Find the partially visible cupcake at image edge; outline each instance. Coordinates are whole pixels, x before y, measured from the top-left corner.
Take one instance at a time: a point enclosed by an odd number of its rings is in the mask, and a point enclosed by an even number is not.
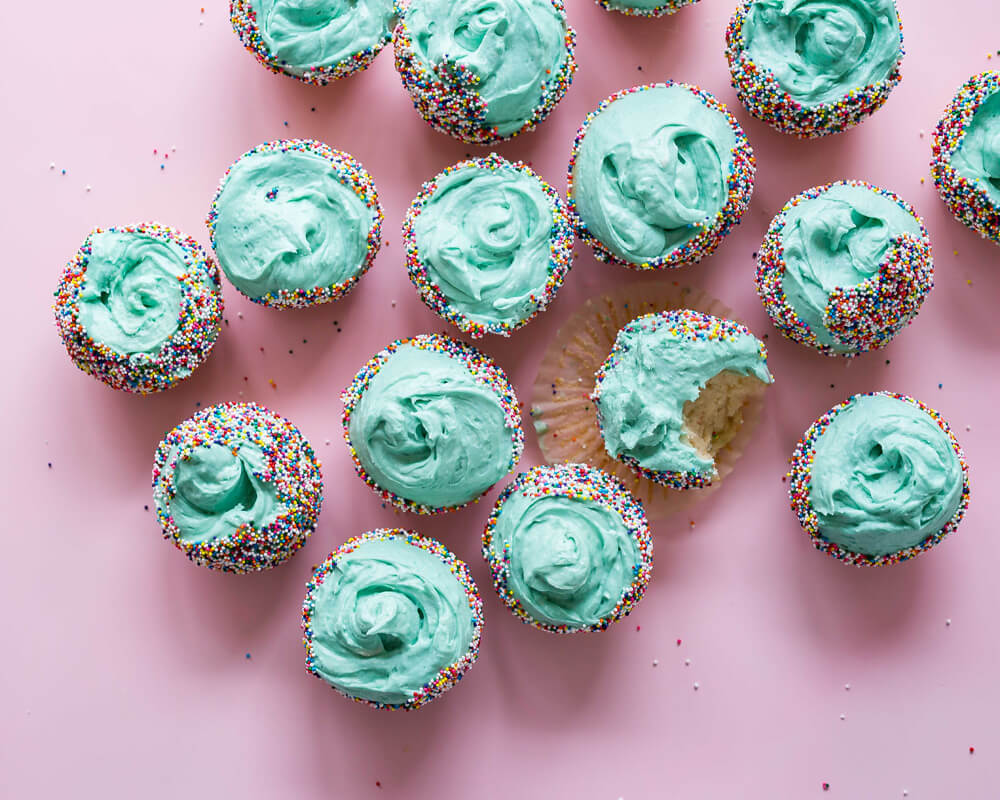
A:
[[[401,11],[393,36],[396,67],[417,111],[434,129],[470,144],[492,144],[528,132],[544,120],[566,93],[576,70],[575,50],[576,34],[567,22],[564,0],[525,0],[490,4],[474,13],[470,3],[451,0],[402,0]]]
[[[572,264],[574,231],[559,194],[522,162],[512,163],[493,153],[485,158],[465,161],[448,168],[423,186],[404,220],[403,235],[409,276],[424,303],[437,314],[475,338],[488,333],[506,335],[528,323],[551,302]]]
[[[483,554],[492,573],[495,590],[511,611],[522,621],[549,632],[566,633],[603,630],[630,613],[643,596],[652,572],[652,541],[642,505],[615,477],[582,463],[537,467],[520,475],[501,492],[483,533]]]
[[[318,567],[308,585],[302,611],[302,624],[307,670],[346,697],[379,709],[416,710],[454,687],[478,658],[483,619],[481,595],[465,564],[440,543],[407,530],[379,528],[347,540]]]
[[[596,0],[597,4],[609,11],[616,11],[628,16],[660,17],[673,14],[684,7],[699,2],[697,0],[650,0]]]
[[[933,263],[931,245],[926,228],[911,206],[893,193],[860,181],[842,181],[808,189],[792,198],[772,220],[759,251],[756,278],[757,292],[776,327],[786,336],[826,355],[851,357],[886,345],[914,319],[933,285]]]
[[[755,177],[755,158],[744,131],[726,107],[711,94],[692,85],[668,82],[628,88],[604,100],[586,119],[575,137],[568,172],[568,197],[579,235],[600,260],[642,270],[684,266],[710,255],[741,218],[749,204]]]
[[[726,30],[726,53],[733,86],[748,112],[780,131],[805,139],[838,133],[853,127],[881,107],[901,78],[900,67],[904,52],[901,23],[894,0],[843,0],[785,3],[780,0],[742,0]]]
[[[961,88],[945,110],[935,130],[931,171],[936,189],[955,218],[984,238],[1000,245],[1000,71],[986,71],[970,78]]]
[[[244,47],[271,72],[285,74],[309,84],[322,85],[366,69],[390,39],[399,13],[398,0],[353,0],[349,3],[338,0],[331,2],[303,2],[299,0],[230,0],[230,18],[232,26]]]
[[[55,293],[55,324],[72,361],[82,370],[115,389],[142,395],[165,390],[187,377],[208,357],[221,330],[223,303],[218,266],[195,240],[154,221],[137,225],[93,229],[64,270]]]
[[[854,395],[819,417],[801,438],[792,457],[789,490],[790,506],[816,548],[846,563],[861,566],[881,566],[907,560],[935,546],[958,527],[969,505],[969,468],[957,439],[941,415],[913,397],[887,392]]]
[[[455,510],[475,501],[515,467],[524,447],[518,399],[502,370],[491,359],[472,346],[443,335],[430,334],[394,341],[367,362],[342,394],[344,438],[359,476],[389,505],[420,514],[433,514]]]
[[[153,493],[157,516],[164,535],[194,563],[226,572],[247,573],[268,569],[286,561],[300,549],[315,528],[322,504],[323,486],[319,463],[311,446],[289,420],[255,403],[225,403],[204,409],[168,432],[157,448],[153,467]]]

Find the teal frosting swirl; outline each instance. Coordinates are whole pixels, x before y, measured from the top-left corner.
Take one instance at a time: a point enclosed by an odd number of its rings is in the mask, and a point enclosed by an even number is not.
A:
[[[785,269],[781,284],[788,303],[802,322],[808,325],[820,344],[828,345],[839,352],[854,352],[856,348],[836,340],[827,327],[827,313],[831,292],[839,288],[854,287],[875,275],[888,256],[894,240],[906,234],[918,240],[923,236],[918,219],[893,200],[873,190],[859,186],[835,185],[814,198],[801,201],[787,210],[781,236]]]
[[[484,122],[497,129],[500,136],[508,136],[518,131],[533,118],[545,92],[545,84],[554,81],[568,56],[566,41],[567,24],[550,0],[413,0],[405,12],[405,23],[413,43],[414,52],[427,71],[445,62],[462,66],[479,79],[472,90],[486,103]]]
[[[351,552],[338,556],[334,568],[314,591],[315,605],[311,621],[315,671],[335,688],[354,697],[387,704],[406,703],[444,668],[461,659],[472,645],[475,621],[464,587],[444,563],[434,555],[400,539],[364,541]]]
[[[462,361],[439,351],[403,344],[380,366],[351,413],[348,431],[359,461],[376,485],[406,500],[433,508],[445,508],[462,505],[478,497],[509,471],[514,449],[511,429],[506,426],[504,411],[495,392],[477,381]]]
[[[708,338],[700,330],[689,328],[680,314],[672,316],[671,324],[650,324],[653,315],[637,318],[620,330],[615,345],[616,358],[601,380],[597,401],[606,451],[614,457],[626,456],[642,467],[655,472],[681,472],[711,477],[715,472],[714,461],[699,454],[685,434],[684,405],[695,401],[709,380],[724,371],[755,377],[766,385],[772,382],[760,342],[748,332],[722,338]]]
[[[191,270],[184,259],[184,251],[175,244],[142,233],[104,232],[93,234],[84,282],[78,300],[78,320],[92,339],[123,355],[156,354],[179,327],[183,287],[178,279]]]
[[[530,616],[546,624],[581,628],[596,625],[611,614],[632,582],[641,560],[637,542],[626,527],[620,515],[592,500],[552,495],[531,496],[522,489],[507,495],[494,527],[490,547],[496,559],[502,559],[505,548],[509,548],[510,572],[508,587]]]
[[[536,178],[514,169],[491,169],[470,164],[438,178],[437,187],[415,219],[414,230],[420,259],[430,278],[452,307],[470,319],[485,325],[496,323],[515,324],[531,316],[536,309],[548,279],[551,254],[550,239],[553,223],[552,204]]]
[[[666,257],[716,222],[716,216],[726,204],[735,136],[726,117],[680,85],[652,88],[623,95],[593,117],[579,146],[573,172],[573,197],[576,209],[587,230],[620,259],[636,264]]]
[[[318,69],[336,65],[354,55],[379,46],[388,38],[395,23],[396,10],[393,0],[250,0],[264,44],[286,71],[299,75]]]
[[[992,203],[1000,208],[1000,92],[995,92],[982,102],[968,123],[966,131],[957,148],[951,157],[951,165],[962,176],[974,182],[984,190]]]
[[[376,216],[350,187],[343,183],[328,158],[305,149],[261,150],[246,154],[232,166],[216,198],[213,242],[221,267],[231,282],[246,295],[255,299],[284,290],[289,291],[338,286],[356,275],[364,267],[368,245],[367,235]]]
[[[900,24],[893,0],[753,0],[742,28],[746,52],[753,62],[771,71],[783,90],[795,101],[809,108],[839,100],[851,90],[875,84],[888,78],[901,56]]]
[[[874,556],[887,555],[912,547],[939,531],[956,512],[961,502],[964,480],[961,465],[949,437],[929,414],[910,402],[883,395],[858,397],[836,414],[829,426],[815,442],[810,481],[810,502],[817,516],[818,530],[823,537],[849,551]]]

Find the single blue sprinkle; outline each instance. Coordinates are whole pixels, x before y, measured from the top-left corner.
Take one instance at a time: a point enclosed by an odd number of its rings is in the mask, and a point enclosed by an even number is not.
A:
[[[251,658],[251,655],[248,651],[245,655],[245,659],[248,660],[252,659]]]
[[[67,173],[66,169],[62,169],[61,173],[64,175]]]
[[[48,468],[52,469],[52,462],[48,462]]]
[[[286,126],[287,127],[289,123],[287,122],[289,121],[284,121],[284,126]]]
[[[161,170],[163,170],[165,169],[165,165],[163,164],[161,164],[160,167]]]
[[[196,401],[195,405],[197,406],[195,407],[199,407],[201,406],[201,402],[200,401]]]
[[[148,505],[144,505],[144,510],[147,511],[149,510],[149,506]]]
[[[943,388],[943,384],[941,383],[939,383],[938,386],[939,389]]]

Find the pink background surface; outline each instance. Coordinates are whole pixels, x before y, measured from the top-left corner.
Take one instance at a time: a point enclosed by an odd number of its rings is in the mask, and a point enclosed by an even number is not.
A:
[[[743,123],[758,157],[758,185],[745,220],[709,260],[666,276],[715,293],[768,340],[776,382],[750,452],[716,497],[684,516],[655,524],[656,562],[648,595],[632,616],[605,634],[557,638],[521,625],[499,604],[478,551],[480,531],[493,499],[443,518],[419,518],[386,511],[355,476],[340,437],[338,393],[365,359],[393,338],[445,328],[418,300],[403,271],[398,226],[419,185],[471,149],[432,131],[416,116],[385,52],[368,72],[324,89],[266,73],[240,46],[229,26],[225,4],[97,2],[11,5],[5,12],[7,70],[2,75],[5,249],[3,510],[0,794],[4,797],[267,797],[880,798],[990,798],[998,796],[998,563],[996,467],[998,249],[953,221],[927,179],[931,129],[944,106],[966,77],[990,66],[998,19],[993,0],[900,1],[907,48],[903,80],[883,110],[852,132],[823,141],[794,141],[747,117],[728,84],[722,37],[734,1],[707,0],[660,22],[623,18],[584,0],[567,0],[579,37],[580,70],[566,98],[538,131],[496,150],[529,161],[560,190],[573,134],[586,113],[617,89],[667,77],[699,84],[717,94]],[[203,220],[219,177],[237,155],[262,141],[287,136],[315,137],[356,155],[374,175],[386,209],[386,241],[375,266],[349,298],[332,306],[284,314],[252,305],[225,285],[228,323],[210,360],[188,382],[163,395],[144,398],[113,392],[72,367],[53,328],[50,307],[58,272],[91,227],[156,218],[208,242]],[[481,660],[450,695],[414,714],[380,713],[344,700],[304,672],[298,613],[310,567],[350,535],[382,525],[410,526],[442,540],[468,561],[485,597],[487,618]],[[789,511],[782,476],[797,437],[818,414],[853,392],[879,389],[910,393],[936,407],[953,423],[972,466],[973,502],[959,533],[916,562],[876,571],[847,568],[814,550]],[[887,350],[847,363],[823,358],[776,335],[752,289],[752,258],[770,218],[794,192],[839,177],[865,179],[897,191],[924,215],[936,250],[937,284],[918,319]],[[151,453],[165,431],[203,405],[239,398],[263,402],[299,425],[321,455],[327,494],[319,529],[292,562],[265,575],[233,576],[196,568],[163,540],[149,510]],[[644,277],[599,264],[580,246],[577,262],[553,308],[509,341],[488,339],[483,346],[510,374],[525,404],[544,344],[585,296]],[[537,440],[529,429],[522,469],[539,462]]]

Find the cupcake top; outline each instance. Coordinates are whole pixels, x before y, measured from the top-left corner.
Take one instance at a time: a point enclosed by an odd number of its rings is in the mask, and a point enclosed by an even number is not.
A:
[[[950,163],[960,176],[973,183],[985,194],[993,206],[1000,208],[1000,87],[997,80],[997,73],[988,74],[980,79],[987,89],[971,117],[965,124],[964,133],[951,156]]]
[[[601,630],[627,614],[644,593],[652,569],[652,543],[642,506],[613,476],[581,463],[537,467],[521,475],[503,491],[487,524],[483,539],[483,551],[501,598],[524,621],[542,629],[562,633]]]
[[[545,308],[559,287],[572,262],[573,231],[559,194],[524,164],[509,162],[494,153],[483,159],[462,162],[448,169],[426,184],[412,204],[403,227],[409,276],[430,308],[475,337],[488,333],[510,334]]]
[[[342,395],[344,434],[359,475],[387,500],[400,508],[424,514],[452,510],[477,499],[516,464],[524,445],[517,400],[503,372],[487,357],[471,346],[445,336],[424,334],[413,339],[395,341],[365,365]]]
[[[780,264],[780,297],[774,300],[791,311],[794,317],[778,309],[779,327],[792,327],[791,336],[830,354],[852,355],[886,344],[915,314],[934,281],[928,233],[910,206],[890,192],[861,182],[842,182],[809,189],[792,199],[772,223],[761,252],[762,271],[757,280],[767,304],[774,280],[767,271]]]
[[[680,488],[707,483],[715,473],[714,459],[698,449],[686,422],[687,405],[695,402],[709,381],[723,373],[750,376],[767,385],[774,381],[768,370],[766,348],[747,328],[734,322],[687,309],[643,315],[632,320],[619,331],[612,351],[597,373],[593,396],[607,453],[635,467],[650,478]]]
[[[158,519],[165,534],[196,563],[225,571],[248,572],[268,568],[282,562],[298,550],[315,527],[322,498],[322,480],[314,451],[296,427],[279,415],[253,403],[225,403],[205,409],[170,431],[157,447],[153,473],[153,487]]]
[[[598,4],[608,10],[618,11],[627,15],[656,17],[674,13],[682,7],[696,2],[699,0],[597,0]]]
[[[302,619],[307,669],[347,697],[381,708],[415,709],[435,698],[456,683],[477,657],[483,621],[481,598],[465,564],[438,542],[401,529],[378,529],[349,540],[322,563],[308,584]]]
[[[934,545],[957,526],[968,504],[968,470],[962,451],[949,428],[936,412],[908,396],[880,393],[853,396],[819,418],[803,436],[793,458],[791,492],[792,507],[818,547],[853,564],[882,564],[906,559]]]
[[[747,12],[742,24],[742,36],[747,55],[758,66],[772,73],[779,86],[794,101],[807,108],[837,102],[853,91],[888,80],[902,59],[902,34],[894,0],[747,0]]]
[[[709,94],[691,86],[674,83],[635,87],[610,98],[588,117],[577,135],[570,166],[570,202],[578,218],[581,236],[610,259],[642,268],[674,266],[695,261],[710,252],[739,217],[748,202],[753,180],[753,156],[741,128],[725,107]]]
[[[207,220],[215,250],[227,278],[252,301],[276,307],[297,307],[336,299],[348,291],[371,264],[379,248],[383,215],[372,178],[354,158],[314,140],[281,140],[260,145],[237,159],[222,179]]]

